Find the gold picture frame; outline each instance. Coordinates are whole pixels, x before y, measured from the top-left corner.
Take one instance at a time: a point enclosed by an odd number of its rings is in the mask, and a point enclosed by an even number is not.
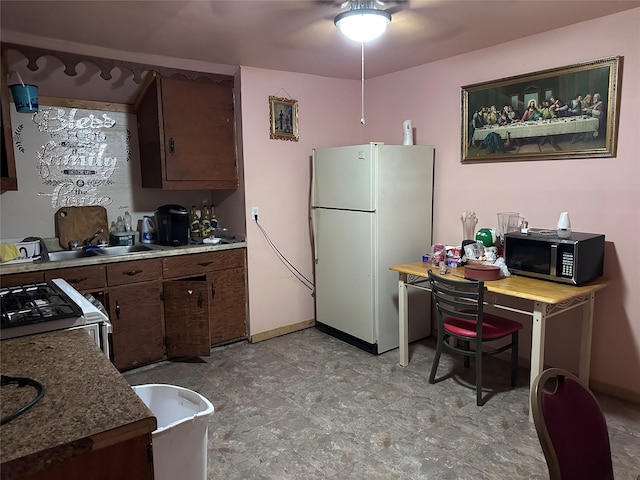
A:
[[[461,92],[462,116],[462,130],[461,163],[466,164],[531,160],[549,160],[597,157],[616,157],[622,57],[616,56],[574,65],[551,69],[462,87]]]
[[[270,138],[275,139],[293,141],[298,141],[299,137],[298,128],[298,101],[286,98],[277,97],[273,96],[269,96],[270,128]]]

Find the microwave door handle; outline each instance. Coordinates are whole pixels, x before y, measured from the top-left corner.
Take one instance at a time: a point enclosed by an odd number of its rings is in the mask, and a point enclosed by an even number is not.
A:
[[[558,248],[558,244],[551,244],[551,248],[550,267],[550,275],[553,277],[557,276],[556,269],[557,271],[557,260]]]

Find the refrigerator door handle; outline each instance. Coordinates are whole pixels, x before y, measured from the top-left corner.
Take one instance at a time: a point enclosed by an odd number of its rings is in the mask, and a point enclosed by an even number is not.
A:
[[[313,253],[314,265],[317,265],[318,260],[317,255],[317,242],[316,235],[317,227],[316,222],[315,207],[311,207],[311,230],[313,245]]]
[[[315,160],[312,156],[311,175],[310,202],[311,224],[311,230],[313,245],[313,257],[314,265],[317,265],[317,247],[316,234],[317,228],[316,224],[315,207]]]

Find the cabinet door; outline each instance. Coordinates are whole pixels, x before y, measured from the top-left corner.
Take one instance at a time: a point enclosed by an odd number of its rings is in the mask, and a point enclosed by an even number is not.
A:
[[[149,452],[149,447],[152,443],[152,434],[146,434],[123,440],[116,443],[109,443],[105,447],[80,453],[61,463],[52,462],[43,470],[28,476],[20,476],[21,480],[68,480],[72,479],[95,480],[129,479],[150,480],[154,478],[153,462]],[[127,426],[123,426],[119,430],[126,430]]]
[[[0,132],[1,146],[1,165],[0,194],[10,190],[17,191],[17,181],[14,150],[11,124],[9,99],[10,95],[7,83],[7,61],[6,52],[2,54],[2,76],[0,84],[1,93],[0,98],[0,123],[2,131]]]
[[[171,358],[187,356],[210,356],[210,347],[209,316],[212,293],[209,283],[204,280],[185,280],[181,281],[164,281],[164,300],[167,357]]]
[[[142,187],[174,189],[224,189],[235,190],[239,187],[236,157],[233,81],[232,77],[215,84],[155,77],[149,84],[136,104],[136,110],[139,139]]]
[[[203,184],[208,182],[212,187],[223,188],[237,188],[238,184],[235,156],[233,89],[228,86],[163,78],[161,82],[166,177],[166,181],[185,181]]]
[[[163,320],[163,308],[161,299],[162,289],[162,280],[153,281],[128,284],[109,288],[109,314],[113,329],[113,362],[120,371],[163,359],[165,354]]]
[[[241,267],[216,271],[209,274],[213,291],[212,312],[210,317],[211,345],[217,345],[241,339],[246,338],[246,308],[245,268]]]

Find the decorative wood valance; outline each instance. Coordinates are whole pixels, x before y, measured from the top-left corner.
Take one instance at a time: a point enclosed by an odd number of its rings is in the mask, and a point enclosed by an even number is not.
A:
[[[19,52],[28,59],[27,68],[34,72],[38,70],[37,60],[45,56],[55,57],[63,63],[65,67],[64,73],[69,76],[77,76],[76,66],[81,63],[91,63],[97,66],[101,72],[100,76],[107,81],[112,78],[111,71],[115,68],[129,71],[133,76],[133,81],[138,84],[142,83],[145,72],[154,71],[163,77],[168,78],[184,79],[194,81],[233,86],[233,76],[203,72],[198,72],[158,66],[77,54],[8,43],[1,43],[1,50],[4,57],[7,50],[14,50]]]

